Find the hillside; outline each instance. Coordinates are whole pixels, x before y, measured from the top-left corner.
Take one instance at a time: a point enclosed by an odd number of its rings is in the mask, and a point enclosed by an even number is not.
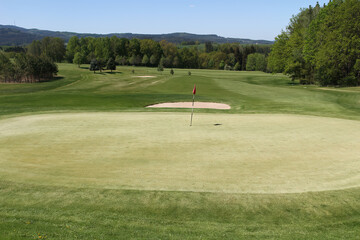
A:
[[[28,29],[10,25],[0,25],[0,45],[7,45],[5,46],[17,45],[30,44],[33,40],[37,40],[47,36],[52,37],[58,37],[62,38],[67,42],[72,36],[85,37],[107,37],[116,36],[120,38],[126,38],[130,39],[134,38],[143,39],[152,39],[156,41],[166,40],[173,43],[179,44],[185,41],[198,41],[201,43],[207,42],[220,43],[229,43],[252,44],[272,44],[274,41],[260,40],[256,40],[236,38],[227,38],[223,37],[213,34],[204,35],[185,33],[156,34],[144,34],[122,33],[96,34],[85,33],[67,32],[53,31],[33,29]]]

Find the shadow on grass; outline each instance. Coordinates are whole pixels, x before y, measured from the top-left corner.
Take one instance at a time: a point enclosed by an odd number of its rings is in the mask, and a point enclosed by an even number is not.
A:
[[[298,82],[291,82],[293,81],[287,83],[287,85],[293,86],[297,86],[301,84]]]
[[[122,72],[103,72],[106,74],[122,74]]]
[[[64,79],[64,77],[60,76],[56,76],[51,79],[49,79],[41,81],[42,82],[51,82],[58,81]]]
[[[107,75],[110,74],[108,75],[122,74],[122,72],[107,72],[103,71],[101,72],[97,71],[93,74],[103,75]]]

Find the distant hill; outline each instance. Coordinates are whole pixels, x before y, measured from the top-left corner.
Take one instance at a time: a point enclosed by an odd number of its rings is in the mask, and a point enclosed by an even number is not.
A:
[[[197,41],[200,43],[208,42],[219,43],[229,43],[252,44],[273,44],[273,41],[261,40],[256,40],[236,38],[227,38],[219,36],[214,34],[204,35],[185,33],[156,34],[144,34],[122,33],[98,34],[79,33],[71,32],[50,31],[46,30],[30,29],[9,25],[0,25],[0,45],[8,46],[29,44],[34,40],[38,40],[42,38],[47,36],[52,37],[59,37],[63,39],[67,42],[72,36],[85,37],[107,37],[116,36],[120,38],[125,38],[130,39],[134,38],[143,39],[152,39],[156,41],[166,40],[173,43],[178,44],[184,42]]]

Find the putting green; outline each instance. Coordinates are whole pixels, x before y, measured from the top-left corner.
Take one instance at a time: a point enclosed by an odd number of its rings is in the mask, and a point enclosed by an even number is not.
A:
[[[348,188],[360,185],[360,122],[356,121],[318,117],[290,115],[242,115],[220,114],[195,114],[193,127],[189,127],[190,114],[182,113],[64,113],[35,115],[0,120],[0,179],[5,180],[38,184],[86,187],[188,191],[276,193],[315,191]]]

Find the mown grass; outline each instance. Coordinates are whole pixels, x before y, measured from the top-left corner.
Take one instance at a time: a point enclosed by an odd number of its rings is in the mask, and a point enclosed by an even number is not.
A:
[[[360,233],[359,202],[360,192],[353,189],[349,190],[295,194],[236,194],[148,191],[53,187],[27,184],[18,184],[2,181],[0,193],[2,197],[0,230],[3,239],[37,239],[39,235],[46,235],[48,239],[243,239],[357,239]]]
[[[360,121],[308,116],[273,114],[222,114],[196,113],[193,126],[189,127],[189,113],[158,113],[154,112],[140,113],[101,113],[81,113],[43,114],[0,120],[0,154],[1,158],[0,179],[16,182],[61,186],[123,189],[239,193],[288,193],[342,189],[360,186],[360,176],[355,169],[360,169],[360,141],[353,141],[360,137]]]
[[[60,64],[60,70],[59,75],[62,79],[55,81],[36,84],[0,84],[0,116],[30,112],[55,111],[168,111],[156,109],[145,109],[144,106],[160,102],[192,101],[192,87],[196,83],[198,91],[196,99],[200,101],[211,101],[229,103],[233,108],[227,113],[287,113],[326,116],[359,120],[360,98],[358,90],[338,89],[334,91],[327,91],[314,86],[293,85],[287,77],[280,75],[265,74],[257,72],[236,72],[209,70],[190,70],[192,75],[188,76],[188,69],[175,69],[175,75],[171,76],[168,69],[161,73],[152,68],[119,67],[115,73],[104,72],[94,74],[86,69],[69,64]],[[136,78],[142,75],[156,76],[156,78]],[[220,112],[212,110],[197,110],[201,112]],[[135,73],[130,72],[135,68]]]
[[[37,239],[45,237],[49,239],[243,239],[358,239],[360,235],[360,188],[331,191],[284,194],[242,194],[195,192],[127,190],[106,189],[93,187],[50,185],[38,183],[12,181],[2,177],[0,183],[0,239]],[[197,100],[223,102],[232,105],[229,114],[254,113],[282,113],[320,116],[360,120],[360,99],[359,88],[329,89],[294,84],[285,76],[259,73],[200,70],[191,70],[192,76],[187,75],[188,70],[175,69],[175,73],[172,77],[167,68],[162,74],[151,68],[120,67],[115,74],[106,73],[96,74],[69,64],[59,64],[61,78],[55,81],[36,84],[0,84],[0,118],[9,118],[13,116],[47,112],[97,112],[136,111],[141,112],[164,111],[186,111],[188,110],[152,109],[145,109],[144,106],[160,102],[191,101],[192,84],[197,83]],[[225,113],[220,110],[195,110],[206,113]],[[157,78],[139,79],[138,75],[153,75]],[[135,68],[135,74],[130,73]]]

